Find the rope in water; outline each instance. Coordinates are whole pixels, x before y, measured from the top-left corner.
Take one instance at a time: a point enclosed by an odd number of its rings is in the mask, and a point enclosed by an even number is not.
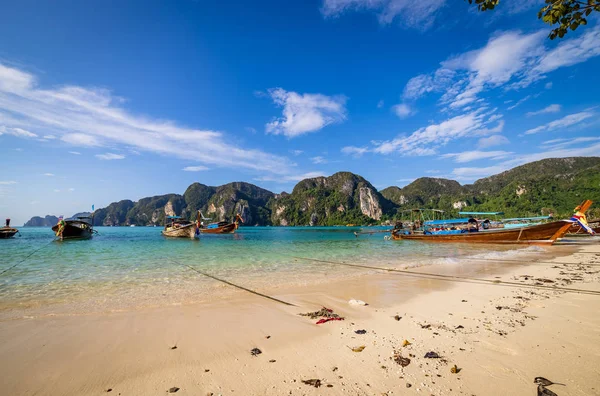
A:
[[[226,284],[245,291],[258,296],[280,303],[289,306],[297,306],[293,304],[276,298],[247,288],[243,286],[238,285],[226,280],[217,277],[202,271],[198,270],[198,269],[187,264],[184,264],[172,259],[170,260],[177,264],[187,268],[209,278],[213,279]]]
[[[55,240],[51,240],[51,241],[36,249],[20,261],[15,264],[12,266],[0,272],[0,276],[7,272],[16,267],[24,262],[36,253],[46,247],[50,245]]]
[[[553,291],[560,291],[573,293],[595,295],[600,296],[600,291],[551,286],[535,285],[530,285],[514,282],[467,277],[430,273],[416,272],[391,268],[380,267],[357,264],[344,263],[293,256],[290,257],[302,260],[352,267],[380,270],[397,273],[400,273],[408,276],[449,281],[476,282],[488,284],[492,284],[510,287],[537,289]]]

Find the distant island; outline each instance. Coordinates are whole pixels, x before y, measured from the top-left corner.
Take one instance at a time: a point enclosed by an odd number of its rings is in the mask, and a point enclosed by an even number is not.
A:
[[[143,225],[162,225],[166,216],[179,215],[193,219],[198,209],[216,220],[230,220],[239,212],[247,225],[274,225],[279,226],[314,225],[379,224],[398,218],[403,210],[417,208],[434,208],[456,213],[460,210],[487,211],[503,211],[508,216],[543,215],[552,213],[556,216],[569,216],[575,206],[585,198],[600,203],[600,157],[573,157],[569,158],[546,159],[526,164],[490,177],[482,178],[469,185],[462,185],[455,180],[427,177],[419,178],[402,188],[392,186],[379,191],[361,176],[348,172],[339,172],[329,177],[316,177],[300,181],[290,194],[284,192],[277,194],[249,183],[235,182],[216,187],[194,183],[187,188],[183,195],[169,194],[145,198],[138,201],[124,200],[113,203],[95,212],[94,225],[114,226]],[[50,226],[57,223],[56,216],[36,217],[29,220],[24,226]]]

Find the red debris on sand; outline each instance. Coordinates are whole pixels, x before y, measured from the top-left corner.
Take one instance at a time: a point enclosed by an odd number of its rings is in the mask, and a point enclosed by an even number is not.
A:
[[[331,317],[333,318],[321,319],[315,323],[318,324],[316,325],[321,324],[331,321],[344,320],[344,318],[340,317]]]

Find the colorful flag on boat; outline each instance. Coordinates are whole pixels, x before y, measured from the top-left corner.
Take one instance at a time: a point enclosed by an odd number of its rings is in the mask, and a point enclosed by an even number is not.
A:
[[[581,213],[578,209],[575,214],[572,216],[571,220],[572,220],[576,222],[587,232],[592,235],[596,235],[593,229],[588,225],[586,217],[584,213]]]

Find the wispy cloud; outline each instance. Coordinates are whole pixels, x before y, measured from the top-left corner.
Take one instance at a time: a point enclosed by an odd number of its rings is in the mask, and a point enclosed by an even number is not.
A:
[[[500,151],[482,151],[472,150],[459,153],[452,153],[444,154],[440,157],[445,158],[453,158],[455,162],[459,163],[463,163],[483,159],[494,159],[494,160],[506,158],[508,156],[512,154],[512,152]]]
[[[281,134],[290,138],[299,136],[304,134],[318,131],[330,124],[343,122],[346,118],[346,97],[342,95],[334,96],[328,96],[321,94],[301,94],[294,92],[288,92],[281,88],[269,89],[268,93],[276,105],[283,107],[283,115],[266,124],[266,132],[277,135]]]
[[[367,147],[346,146],[341,149],[341,152],[347,155],[350,155],[356,158],[360,157],[369,151]]]
[[[241,148],[230,143],[233,139],[217,131],[188,128],[171,121],[139,116],[122,107],[124,102],[106,89],[88,88],[64,85],[56,88],[39,87],[36,77],[30,73],[0,64],[0,109],[5,128],[21,128],[59,137],[63,141],[76,146],[103,146],[110,147],[121,146],[134,148],[138,150],[221,166],[278,174],[291,174],[294,168],[292,162],[287,158],[271,154],[261,150]]]
[[[583,62],[600,54],[600,25],[588,30],[579,37],[563,40],[552,49],[545,46],[547,34],[545,30],[528,34],[518,31],[500,32],[491,37],[483,47],[457,55],[441,63],[441,67],[432,73],[416,76],[408,82],[404,90],[404,98],[416,99],[430,92],[443,92],[440,102],[452,109],[464,108],[480,99],[484,92],[494,88],[517,89],[526,87],[539,80],[546,78],[547,74],[555,70]],[[519,103],[508,108],[515,108]]]
[[[579,123],[594,116],[596,114],[592,111],[585,111],[577,113],[568,115],[562,118],[534,128],[530,129],[525,132],[525,135],[533,134],[545,131],[547,132],[562,128],[568,127]]]
[[[305,179],[318,177],[325,176],[325,173],[320,171],[315,171],[307,173],[290,175],[280,177],[272,176],[263,176],[255,178],[254,180],[258,181],[275,182],[282,183],[297,182]]]
[[[600,143],[589,145],[584,147],[570,148],[551,148],[547,150],[535,153],[516,156],[493,166],[487,167],[471,167],[455,168],[453,171],[453,176],[467,180],[473,180],[480,177],[485,177],[496,174],[523,164],[548,158],[560,158],[586,156],[596,156],[600,151]]]
[[[503,120],[498,121],[496,126],[489,128],[490,123],[495,121],[494,110],[488,111],[485,107],[471,112],[450,118],[438,124],[432,124],[426,127],[422,127],[408,136],[399,136],[392,140],[377,142],[373,142],[374,147],[372,151],[382,154],[390,154],[395,152],[405,155],[431,155],[436,153],[436,149],[454,140],[466,137],[479,136],[501,132],[504,125]]]
[[[382,108],[384,106],[384,102],[383,100],[379,100],[377,104],[377,108]]]
[[[561,105],[557,104],[552,104],[540,110],[526,113],[526,116],[530,117],[542,114],[560,112],[561,110]]]
[[[553,87],[553,83],[551,82],[547,82],[544,87],[546,88],[544,89],[551,89]]]
[[[108,153],[104,153],[106,154],[98,154],[94,156],[101,160],[120,160],[125,158],[125,156],[120,154]]]
[[[578,137],[574,138],[562,138],[550,140],[546,141],[542,143],[542,148],[546,149],[546,150],[550,149],[554,150],[558,149],[562,149],[568,146],[591,142],[600,141],[600,137]]]
[[[12,128],[4,126],[0,126],[0,135],[11,135],[16,137],[27,138],[34,138],[38,136],[36,134],[21,128],[16,127],[12,127]]]
[[[327,159],[321,156],[317,156],[315,157],[311,157],[310,159],[312,163],[317,164],[325,164],[329,162]]]
[[[304,151],[302,150],[292,150],[290,151],[294,156],[298,156],[301,155]]]
[[[42,175],[50,177],[54,177],[56,175],[52,173],[45,173]]]
[[[182,169],[183,171],[192,172],[196,172],[209,170],[209,168],[205,166],[187,166]]]
[[[479,139],[478,144],[477,142],[477,147],[482,149],[500,145],[502,145],[510,143],[510,142],[505,136],[499,135],[491,135],[493,136],[486,137]]]
[[[45,135],[44,134],[43,139],[49,140],[53,140],[56,139],[56,136],[52,135]]]
[[[433,25],[438,10],[444,6],[446,0],[421,0],[417,1],[409,0],[324,0],[321,10],[322,14],[326,17],[337,17],[346,12],[366,10],[371,11],[376,13],[380,23],[385,25],[397,20],[402,27],[415,28],[421,30],[425,30],[429,28]]]
[[[517,101],[515,104],[508,107],[507,110],[512,110],[519,106],[523,103],[531,98],[531,95],[528,95],[523,98]]]
[[[70,154],[77,155],[81,155],[81,153],[76,151],[69,151]]]
[[[0,181],[0,185],[13,185],[18,183],[15,181]]]

